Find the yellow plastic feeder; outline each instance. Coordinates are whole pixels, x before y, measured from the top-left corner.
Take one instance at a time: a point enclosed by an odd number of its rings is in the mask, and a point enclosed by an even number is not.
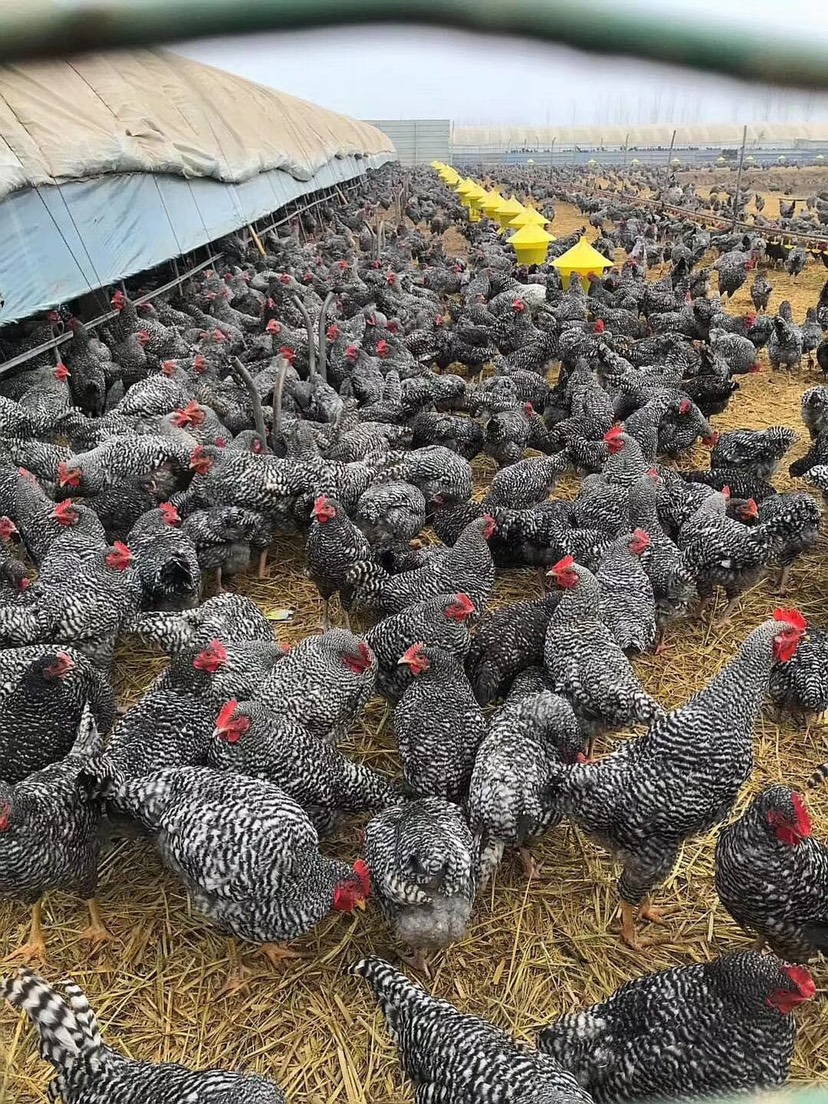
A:
[[[487,196],[486,191],[478,185],[475,185],[473,190],[468,193],[468,197],[470,208],[479,214],[482,210],[482,205]]]
[[[506,200],[501,204],[496,213],[502,227],[507,227],[511,219],[523,210],[523,206],[515,197]]]
[[[546,261],[549,243],[553,240],[553,236],[535,223],[530,222],[516,230],[507,241],[513,246],[519,263],[525,265],[535,265],[542,264]]]
[[[455,186],[455,190],[460,198],[461,202],[465,202],[468,195],[475,187],[474,182],[468,179],[460,178],[458,183]]]
[[[488,192],[481,205],[481,209],[486,216],[496,220],[498,210],[504,201],[504,197],[494,189],[493,191]]]
[[[564,287],[568,289],[573,273],[579,277],[585,290],[588,290],[588,276],[592,274],[602,274],[608,268],[612,267],[613,262],[609,260],[601,254],[588,242],[586,238],[582,237],[579,242],[561,256],[552,261],[552,265],[560,271]]]

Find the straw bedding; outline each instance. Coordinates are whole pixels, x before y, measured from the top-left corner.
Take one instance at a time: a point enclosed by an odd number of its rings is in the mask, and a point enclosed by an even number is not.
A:
[[[308,957],[277,972],[252,948],[227,940],[189,913],[185,896],[146,844],[121,843],[105,857],[99,899],[114,942],[94,954],[76,937],[85,922],[82,903],[55,893],[46,902],[49,979],[70,975],[86,989],[109,1042],[135,1058],[254,1069],[277,1079],[291,1101],[307,1104],[399,1104],[412,1099],[398,1072],[393,1049],[365,990],[341,974],[342,965],[367,951],[391,955],[387,930],[376,912],[331,918],[298,946]],[[541,849],[541,878],[527,885],[516,860],[508,859],[477,904],[466,939],[434,959],[432,991],[526,1039],[553,1015],[599,998],[636,974],[748,946],[718,904],[712,883],[713,840],[708,838],[687,845],[672,880],[658,893],[657,903],[671,908],[670,927],[644,931],[654,945],[636,953],[619,942],[613,869],[607,858],[578,832],[561,826],[550,834]],[[647,689],[666,706],[677,705],[706,682],[732,656],[742,639],[779,604],[768,578],[744,597],[739,612],[725,629],[685,622],[672,632],[666,653],[635,662]],[[293,622],[278,628],[281,639],[294,641],[317,630],[322,606],[304,574],[301,540],[283,540],[274,547],[268,580],[240,578],[235,585],[266,607],[295,609]],[[816,727],[808,738],[786,719],[780,726],[767,714],[757,726],[757,766],[749,792],[773,780],[802,785],[814,765],[828,756],[824,730]],[[800,428],[799,397],[814,380],[804,368],[798,375],[748,375],[726,413],[714,420],[719,429],[785,423]],[[24,1021],[3,1008],[0,1019],[0,1101],[28,1104],[43,1100],[48,1073]],[[818,999],[799,1012],[800,1036],[792,1076],[799,1083],[828,1077],[828,1005]],[[381,769],[394,769],[392,713],[377,699],[356,726],[347,749]],[[828,573],[823,546],[793,568],[791,599],[813,621],[824,626]],[[127,642],[120,650],[117,679],[122,702],[132,702],[162,666],[162,660]],[[768,274],[776,289],[771,306],[788,296],[798,320],[816,299],[827,271],[812,263],[797,283],[781,272]],[[20,904],[0,904],[0,957],[25,939],[28,914]],[[521,571],[498,579],[496,602],[512,602],[538,591],[535,573]],[[817,833],[828,840],[828,789],[813,794],[812,809]],[[229,997],[220,994],[227,975],[241,964],[249,968],[250,987]],[[554,229],[561,236],[584,223],[578,211],[561,203]],[[360,824],[355,824],[331,846],[342,857],[356,857]],[[494,471],[487,460],[474,463],[482,488]],[[734,299],[736,311],[750,306],[746,287]],[[821,991],[828,976],[819,964],[814,973]],[[702,450],[687,463],[707,464]],[[447,245],[466,244],[449,231]]]

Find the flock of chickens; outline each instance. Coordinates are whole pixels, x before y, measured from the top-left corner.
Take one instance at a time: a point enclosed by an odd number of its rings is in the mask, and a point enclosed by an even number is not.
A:
[[[652,898],[671,874],[684,842],[727,820],[753,768],[754,724],[765,701],[807,718],[828,708],[828,637],[789,607],[756,627],[722,671],[686,704],[668,713],[641,685],[630,657],[661,648],[677,618],[703,615],[720,590],[731,609],[764,572],[787,572],[819,539],[821,503],[808,492],[778,493],[770,481],[796,437],[789,427],[718,433],[713,425],[766,344],[772,366],[787,370],[827,348],[828,285],[802,328],[784,303],[770,313],[767,273],[754,277],[755,314],[731,316],[701,262],[716,247],[720,294],[732,293],[765,258],[758,236],[713,238],[692,222],[640,211],[623,199],[602,212],[598,249],[627,256],[604,276],[563,288],[552,266],[522,271],[492,222],[473,223],[432,172],[388,166],[370,176],[361,202],[304,216],[304,236],[270,237],[261,256],[236,237],[222,241],[223,261],[174,294],[139,307],[124,289],[113,294],[114,319],[95,336],[63,306],[0,342],[7,357],[65,329],[73,334],[57,366],[47,358],[0,382],[0,894],[32,905],[32,934],[1,994],[34,1021],[55,1074],[50,1093],[70,1104],[275,1104],[283,1093],[257,1075],[134,1062],[106,1045],[80,988],[54,988],[27,965],[43,956],[42,895],[58,888],[89,902],[91,941],[109,938],[95,896],[100,851],[113,838],[147,836],[207,923],[261,948],[275,964],[301,953],[288,946],[330,914],[377,905],[404,961],[428,978],[428,956],[462,938],[480,892],[510,852],[535,876],[534,845],[565,818],[602,844],[620,866],[621,938],[635,948],[640,922],[665,922]],[[420,1104],[523,1104],[663,1100],[757,1091],[786,1081],[795,1039],[794,1008],[816,994],[806,962],[828,946],[828,849],[815,838],[803,797],[784,784],[765,788],[716,840],[716,888],[726,910],[758,939],[756,949],[637,978],[593,1007],[559,1017],[541,1032],[536,1049],[430,995],[387,962],[371,956],[350,967],[373,989]],[[224,584],[242,571],[265,572],[272,542],[306,533],[306,572],[320,593],[324,630],[292,648],[279,644],[268,615]],[[392,778],[344,755],[336,745],[376,694],[392,708],[400,775]],[[110,681],[117,643],[131,633],[165,651],[170,663],[135,705],[119,711]],[[828,387],[806,389],[801,410],[813,445],[790,470],[828,494]],[[546,595],[490,610],[495,575],[521,567],[539,571]],[[368,814],[361,852],[348,863],[327,857],[319,842],[356,814]],[[593,212],[595,201],[564,170],[532,191],[550,217],[555,196]],[[470,461],[482,453],[498,464],[485,498],[476,497]],[[440,232],[453,225],[469,239],[468,261],[446,256]],[[711,468],[680,472],[669,463],[703,441]],[[591,756],[595,734],[639,728],[602,759]],[[551,497],[559,478],[580,476],[577,498]],[[384,219],[404,185],[406,222]],[[671,261],[664,280],[647,281],[649,264]],[[352,632],[351,611],[372,628]],[[550,259],[578,239],[554,242]]]

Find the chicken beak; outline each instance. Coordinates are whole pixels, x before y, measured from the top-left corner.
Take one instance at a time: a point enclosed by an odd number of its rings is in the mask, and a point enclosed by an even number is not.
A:
[[[360,911],[364,913],[367,909],[367,905],[365,899],[360,899],[356,901],[355,907]]]

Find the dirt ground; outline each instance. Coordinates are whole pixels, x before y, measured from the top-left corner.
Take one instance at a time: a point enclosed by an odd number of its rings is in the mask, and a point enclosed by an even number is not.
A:
[[[77,933],[87,923],[81,903],[67,896],[50,894],[45,907],[49,959],[44,971],[50,979],[71,976],[86,989],[109,1044],[138,1059],[254,1069],[278,1080],[292,1104],[401,1104],[413,1098],[399,1075],[395,1053],[363,982],[342,976],[342,967],[367,951],[393,956],[388,931],[377,911],[329,919],[298,945],[308,957],[277,972],[252,947],[232,943],[190,914],[184,894],[146,843],[121,843],[104,860],[99,898],[115,942],[92,955]],[[527,884],[515,859],[509,857],[478,902],[466,938],[435,959],[431,991],[525,1039],[551,1017],[597,999],[641,972],[711,957],[749,944],[718,904],[712,881],[713,837],[688,843],[676,871],[655,902],[670,909],[670,927],[645,932],[655,945],[636,953],[620,943],[614,868],[603,852],[577,832],[561,827],[550,833],[540,850],[542,877]],[[779,605],[770,577],[745,596],[740,613],[724,629],[697,622],[684,622],[671,634],[665,654],[641,658],[635,665],[648,691],[667,707],[677,706],[703,685],[732,657],[747,634]],[[799,409],[801,392],[819,379],[805,370],[793,375],[771,373],[765,372],[740,378],[741,389],[715,425],[719,429],[786,424],[801,430],[794,455],[806,449]],[[241,578],[236,585],[266,608],[293,607],[296,616],[279,637],[293,642],[318,629],[321,606],[303,574],[302,542],[286,539],[275,544],[268,581]],[[757,724],[757,768],[746,795],[775,780],[799,786],[828,754],[824,730],[816,728],[808,738],[788,720],[778,725],[768,714]],[[49,1073],[22,1018],[0,1008],[0,1104],[42,1102]],[[828,1003],[822,998],[797,1011],[800,1033],[793,1070],[795,1083],[828,1078]],[[392,713],[375,700],[352,732],[346,750],[382,769],[394,765]],[[824,544],[794,567],[789,600],[824,628],[828,578]],[[772,306],[789,297],[799,320],[814,302],[827,273],[814,261],[796,283],[784,273],[769,273],[775,288]],[[121,700],[132,701],[162,665],[127,642],[120,655],[119,688]],[[20,904],[0,905],[0,956],[26,938],[27,912]],[[498,603],[538,593],[535,573],[517,572],[498,579]],[[809,797],[817,834],[828,840],[828,788]],[[250,970],[249,990],[222,996],[226,976],[241,960]],[[560,203],[553,230],[563,236],[584,223],[576,209]],[[332,845],[342,857],[356,858],[359,823]],[[481,487],[492,474],[489,460],[474,463]],[[821,998],[828,980],[824,963],[813,968]],[[750,305],[746,287],[734,298],[733,309],[744,312]],[[689,462],[707,466],[703,448]],[[782,489],[792,485],[785,474],[776,481]]]

